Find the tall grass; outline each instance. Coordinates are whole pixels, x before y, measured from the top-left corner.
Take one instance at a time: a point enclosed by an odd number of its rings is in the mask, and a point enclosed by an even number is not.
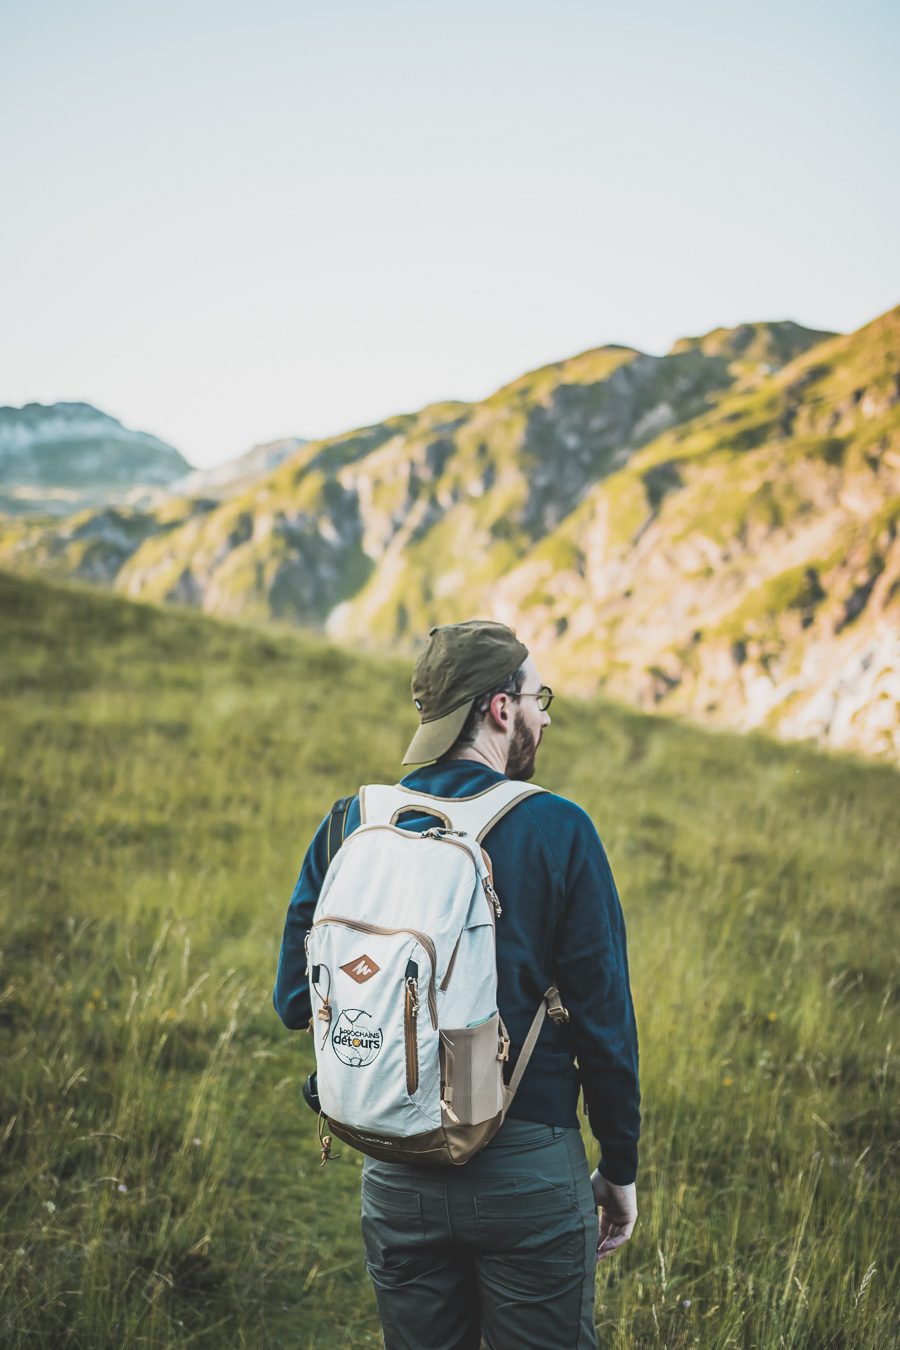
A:
[[[243,629],[85,592],[0,575],[3,631],[0,1000],[0,1214],[0,1343],[12,1347],[375,1346],[381,1343],[358,1230],[358,1155],[319,1168],[314,1122],[298,1092],[311,1058],[305,1036],[284,1032],[271,1007],[271,988],[285,907],[310,833],[333,799],[365,781],[392,780],[411,725],[406,667],[337,651],[315,638]],[[638,1222],[632,1242],[598,1269],[597,1323],[603,1347],[888,1347],[896,1344],[898,1194],[891,1115],[896,1014],[892,902],[897,896],[896,775],[891,769],[693,729],[563,697],[540,759],[538,779],[590,809],[613,863],[625,910],[641,1049],[643,1116]]]

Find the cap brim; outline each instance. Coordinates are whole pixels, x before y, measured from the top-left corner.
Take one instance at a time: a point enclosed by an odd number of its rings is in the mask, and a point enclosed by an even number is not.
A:
[[[447,751],[456,740],[464,725],[474,700],[467,700],[463,705],[442,717],[422,724],[416,732],[402,760],[403,764],[421,764],[434,761]]]

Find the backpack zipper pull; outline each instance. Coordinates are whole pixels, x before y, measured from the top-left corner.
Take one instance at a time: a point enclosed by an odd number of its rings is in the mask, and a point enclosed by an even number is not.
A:
[[[321,1151],[321,1166],[324,1167],[326,1163],[341,1155],[332,1152],[332,1137],[330,1133],[326,1133],[326,1129],[329,1122],[320,1110],[318,1124],[318,1134]]]
[[[408,959],[405,975],[405,985],[408,997],[408,1004],[410,1016],[413,1021],[417,1018],[419,1009],[418,982],[418,965],[414,960]]]
[[[484,890],[494,909],[495,915],[498,919],[502,914],[502,910],[498,896],[488,876],[486,874],[483,879]]]
[[[333,1014],[330,1002],[331,975],[329,969],[319,964],[314,964],[310,970],[310,986],[320,1000],[320,1005],[316,1013],[316,1018],[325,1024],[322,1043],[324,1048]],[[323,968],[328,976],[328,985],[324,996],[318,988]]]

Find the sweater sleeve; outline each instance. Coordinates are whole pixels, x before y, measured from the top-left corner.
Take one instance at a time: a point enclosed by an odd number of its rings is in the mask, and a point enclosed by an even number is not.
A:
[[[307,851],[288,907],[278,962],[273,998],[274,1007],[284,1024],[291,1029],[305,1029],[311,1016],[311,1005],[304,939],[312,924],[313,915],[327,868],[329,814],[319,826]]]
[[[557,952],[556,970],[562,1000],[569,1013],[584,1098],[592,1132],[601,1145],[600,1171],[611,1183],[623,1185],[633,1182],[637,1175],[640,1104],[637,1031],[629,979],[625,925],[618,893],[603,845],[588,815],[576,807],[579,818],[568,860],[561,938]]]

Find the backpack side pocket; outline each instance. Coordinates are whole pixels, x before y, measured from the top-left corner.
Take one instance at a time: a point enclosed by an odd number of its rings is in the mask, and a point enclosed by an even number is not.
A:
[[[503,1063],[499,1013],[495,1012],[476,1026],[440,1032],[442,1099],[455,1121],[463,1125],[475,1125],[495,1117],[504,1107]]]

